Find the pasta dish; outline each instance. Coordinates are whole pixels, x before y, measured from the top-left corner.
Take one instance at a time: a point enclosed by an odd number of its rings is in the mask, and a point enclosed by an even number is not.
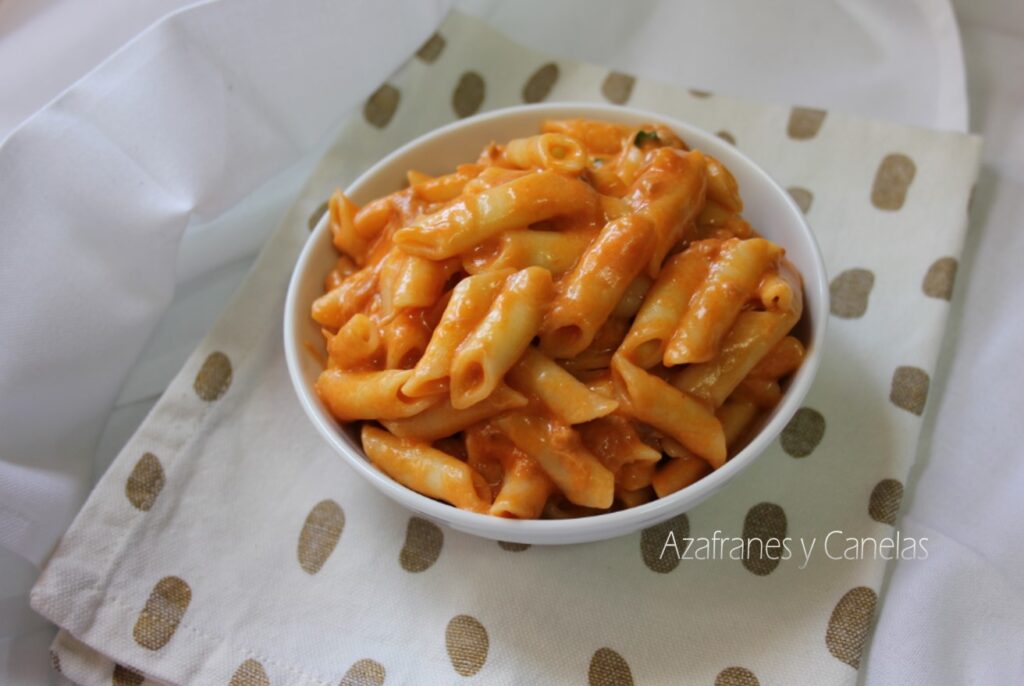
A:
[[[802,281],[780,246],[760,236],[742,216],[743,204],[735,179],[723,163],[687,144],[663,125],[630,126],[603,121],[575,119],[545,122],[537,135],[488,145],[476,160],[438,177],[409,170],[407,187],[359,207],[338,190],[329,198],[328,218],[338,258],[311,313],[322,330],[327,354],[315,390],[332,415],[357,430],[367,459],[394,480],[422,494],[470,511],[521,519],[582,516],[637,506],[684,488],[724,465],[759,428],[759,421],[779,402],[785,381],[803,362],[805,347],[792,332],[803,310]]]

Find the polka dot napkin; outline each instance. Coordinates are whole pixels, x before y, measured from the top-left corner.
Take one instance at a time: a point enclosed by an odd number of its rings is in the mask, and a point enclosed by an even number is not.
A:
[[[978,169],[979,140],[812,110],[753,104],[698,91],[681,91],[593,66],[546,57],[518,46],[476,21],[456,14],[342,128],[288,219],[267,245],[245,286],[91,495],[33,591],[32,606],[63,628],[53,646],[54,667],[82,684],[364,685],[426,683],[545,684],[854,684],[870,633],[886,560],[856,552],[843,559],[839,540],[893,538],[905,478],[914,457],[965,231],[969,194]],[[714,131],[764,165],[792,194],[817,232],[832,277],[830,333],[820,374],[803,407],[767,454],[711,501],[654,529],[602,543],[548,548],[490,542],[440,528],[379,496],[349,470],[308,424],[289,384],[281,347],[282,305],[290,269],[330,190],[347,184],[386,153],[425,131],[487,109],[543,100],[610,101],[660,111]],[[664,551],[670,533],[682,552],[685,540],[790,538],[792,555],[780,559]],[[823,539],[841,531],[826,555]]]

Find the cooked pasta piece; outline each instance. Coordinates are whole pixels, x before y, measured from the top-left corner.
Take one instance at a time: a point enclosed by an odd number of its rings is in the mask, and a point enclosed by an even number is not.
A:
[[[685,251],[669,258],[645,299],[622,345],[621,352],[636,365],[648,369],[661,362],[669,340],[675,331],[693,296],[707,276],[712,259],[719,246],[718,241],[702,241],[692,245]]]
[[[637,214],[651,222],[656,235],[655,246],[650,255],[647,267],[648,275],[653,278],[658,275],[664,258],[683,236],[685,230],[697,216],[704,203],[707,181],[705,156],[697,150],[684,153],[673,148],[659,148],[651,153],[650,162],[641,172],[627,193],[627,199]]]
[[[385,365],[387,369],[412,369],[425,352],[431,337],[431,330],[426,318],[426,311],[418,309],[403,309],[392,317],[382,328],[386,352],[386,360]]]
[[[692,298],[689,306],[668,344],[664,356],[666,366],[709,361],[714,357],[723,339],[735,322],[738,315],[759,284],[764,273],[781,254],[781,249],[769,241],[760,238],[748,240],[733,239],[725,242],[716,260],[711,264],[708,277]]]
[[[655,246],[656,237],[648,221],[635,215],[629,215],[608,223],[574,268],[560,282],[558,292],[547,313],[541,331],[541,347],[550,355],[561,358],[573,357],[589,346],[598,330],[610,316],[634,279],[646,265]]]
[[[614,475],[600,461],[585,448],[578,434],[568,426],[556,420],[540,416],[513,412],[500,417],[494,421],[517,447],[533,457],[566,497],[575,504],[588,507],[607,508],[612,505],[614,494]]]
[[[613,473],[617,473],[627,464],[638,462],[658,462],[662,456],[660,452],[643,442],[632,423],[624,414],[613,414],[608,416],[599,418],[577,427],[585,446]]]
[[[792,336],[786,336],[775,345],[755,366],[750,372],[750,376],[768,379],[776,380],[797,370],[802,364],[806,351],[802,343],[796,338]]]
[[[316,391],[335,417],[343,421],[351,421],[365,419],[398,419],[411,417],[420,413],[436,402],[435,398],[411,399],[401,393],[401,387],[411,374],[411,370],[394,370],[349,372],[338,369],[328,369],[320,375],[316,384]]]
[[[653,427],[675,439],[716,468],[724,464],[726,457],[725,437],[720,423],[706,406],[662,379],[648,373],[617,353],[611,363],[621,398],[620,405],[625,413]]]
[[[517,270],[532,266],[543,267],[556,276],[572,269],[595,236],[595,232],[584,229],[572,231],[548,231],[523,229],[508,232],[477,245],[468,252],[463,259],[463,265],[466,271],[473,274],[508,268]]]
[[[462,200],[455,201],[439,212],[427,216],[417,223],[397,231],[393,236],[394,243],[407,252],[433,259],[442,259],[456,255],[506,230],[525,227],[533,223],[565,215],[594,213],[598,206],[596,195],[584,182],[566,177],[551,171],[543,171],[518,178]]]
[[[652,487],[659,498],[665,497],[694,483],[712,471],[712,469],[706,461],[692,455],[672,458],[656,470],[652,478]]]
[[[370,240],[357,232],[355,226],[355,217],[358,210],[355,204],[339,191],[335,191],[330,198],[328,208],[330,225],[332,233],[333,244],[341,253],[350,257],[358,264],[365,263],[366,255],[370,247]]]
[[[531,346],[508,372],[507,380],[512,387],[525,395],[539,399],[552,414],[567,424],[577,424],[590,421],[614,412],[619,407],[617,402],[594,392],[551,359]]]
[[[759,408],[754,402],[742,401],[728,401],[720,408],[716,414],[722,424],[725,433],[727,445],[732,446],[739,440],[745,430],[757,415]]]
[[[551,272],[538,267],[530,267],[509,276],[488,313],[456,351],[451,364],[451,403],[457,409],[463,409],[483,400],[500,384],[505,374],[521,356],[539,329],[544,310],[552,290]]]
[[[311,316],[321,326],[336,330],[347,322],[350,317],[365,308],[373,296],[377,285],[378,271],[375,267],[367,267],[351,275],[342,281],[341,285],[316,299],[312,305]]]
[[[500,386],[484,400],[464,409],[455,409],[447,396],[441,396],[435,404],[431,404],[436,398],[427,397],[420,400],[427,402],[428,408],[415,415],[394,420],[380,419],[381,423],[397,436],[415,438],[430,441],[436,440],[464,430],[479,422],[489,419],[505,411],[525,407],[529,403],[526,397],[506,386]]]
[[[697,397],[703,398],[716,407],[720,406],[757,364],[793,327],[802,314],[802,300],[798,291],[791,310],[782,312],[750,311],[741,313],[723,341],[718,355],[709,362],[685,366],[671,378],[673,385]]]
[[[339,368],[345,370],[352,370],[365,365],[372,366],[375,359],[379,357],[383,349],[383,341],[377,324],[366,315],[362,313],[356,313],[331,338],[327,346],[328,354],[332,362]]]
[[[459,508],[482,513],[489,509],[489,490],[485,481],[465,463],[422,442],[399,438],[386,431],[368,425],[363,427],[361,436],[363,448],[374,465],[396,481],[423,494],[449,503]]]
[[[469,463],[499,463],[502,469],[501,482],[489,511],[491,515],[521,519],[532,519],[540,516],[549,497],[556,487],[536,460],[520,449],[493,424],[485,424],[466,432],[466,447],[469,454]]]
[[[576,139],[563,134],[546,133],[525,138],[509,140],[505,148],[505,158],[516,167],[527,169],[536,168],[552,170],[570,174],[578,174],[586,166],[587,158],[583,145]]]

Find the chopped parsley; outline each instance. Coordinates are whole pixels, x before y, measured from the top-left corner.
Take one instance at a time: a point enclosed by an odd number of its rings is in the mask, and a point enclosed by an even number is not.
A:
[[[635,136],[634,141],[634,145],[639,148],[642,148],[647,142],[660,143],[660,139],[656,131],[651,131],[639,130]]]

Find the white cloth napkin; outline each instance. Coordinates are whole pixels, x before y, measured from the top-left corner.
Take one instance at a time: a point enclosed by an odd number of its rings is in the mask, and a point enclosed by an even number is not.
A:
[[[53,648],[63,671],[79,683],[98,684],[140,673],[163,683],[433,683],[475,674],[484,683],[677,683],[853,683],[871,623],[885,561],[878,559],[829,560],[820,547],[831,530],[856,538],[890,537],[946,319],[953,267],[962,247],[968,196],[978,170],[978,140],[828,113],[750,104],[714,95],[684,92],[568,60],[553,60],[514,44],[475,21],[453,14],[418,57],[412,58],[341,132],[238,296],[104,477],[66,535],[33,592],[33,607],[64,628]],[[551,100],[611,99],[681,117],[730,138],[776,176],[807,209],[832,273],[833,315],[825,362],[807,403],[776,446],[716,499],[656,530],[592,545],[519,550],[445,530],[410,514],[364,486],[310,429],[289,388],[281,351],[281,304],[292,263],[307,234],[307,219],[325,197],[403,141],[455,118],[453,103],[467,94],[468,71],[480,76],[479,110],[522,102],[524,91]],[[774,565],[757,560],[685,560],[678,564],[658,557],[668,531],[700,538],[787,535],[794,539],[794,558]],[[804,566],[799,542],[815,539],[818,547]]]
[[[5,143],[0,162],[0,207],[4,207],[4,247],[0,252],[0,289],[6,294],[25,294],[23,284],[35,284],[29,300],[0,307],[3,348],[0,359],[2,461],[0,465],[0,543],[40,565],[87,493],[94,449],[102,423],[126,375],[174,292],[177,247],[183,232],[214,217],[321,141],[340,113],[351,109],[406,57],[406,45],[422,42],[445,13],[447,2],[390,3],[406,20],[397,24],[372,1],[346,3],[343,11],[329,3],[305,3],[299,15],[289,3],[227,1],[202,6],[157,25],[140,41],[33,118]],[[251,22],[276,25],[275,42],[233,41],[228,52],[218,38]],[[308,41],[310,21],[330,22],[335,27],[332,41]],[[378,51],[362,49],[366,32],[377,35]],[[319,91],[305,87],[310,80],[324,85]],[[118,260],[96,258],[116,250]]]

